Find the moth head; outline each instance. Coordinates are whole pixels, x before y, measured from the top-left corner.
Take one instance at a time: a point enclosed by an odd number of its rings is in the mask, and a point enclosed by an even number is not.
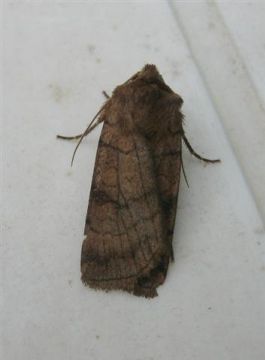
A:
[[[172,90],[165,82],[163,78],[159,72],[156,66],[152,64],[146,64],[142,69],[131,77],[125,84],[131,85],[144,82],[144,83],[149,84],[155,84],[159,89],[164,91],[174,96],[174,101],[180,109],[183,103],[183,100],[180,95],[179,95]]]
[[[156,127],[158,131],[162,125],[163,126],[165,119],[172,118],[180,118],[180,109],[183,102],[182,98],[177,94],[165,83],[163,78],[158,71],[155,65],[147,64],[140,71],[135,74],[124,83],[116,87],[110,100],[111,113],[109,115],[110,119],[109,121],[122,124],[122,128],[131,131],[135,130],[136,128],[149,133],[149,129],[153,132]]]
[[[146,64],[138,74],[138,77],[145,81],[150,82],[156,82],[158,81],[165,84],[164,80],[160,73],[158,71],[155,65],[151,64]]]
[[[151,64],[146,64],[143,68],[132,76],[128,81],[130,83],[140,80],[144,81],[148,83],[157,82],[157,81],[162,83],[165,84],[163,78],[158,71],[155,65]]]

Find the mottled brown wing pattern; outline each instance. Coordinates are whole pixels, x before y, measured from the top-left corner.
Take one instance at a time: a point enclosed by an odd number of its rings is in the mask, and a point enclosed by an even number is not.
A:
[[[171,249],[171,257],[173,260],[173,254],[172,241],[174,229],[176,214],[179,187],[181,168],[181,140],[180,131],[182,130],[169,128],[167,134],[163,137],[162,141],[156,143],[153,147],[152,152],[155,162],[155,171],[157,179],[161,202],[162,208],[164,213],[166,234],[168,244]]]
[[[118,126],[112,125],[105,121],[99,143],[87,214],[85,232],[86,236],[82,248],[81,269],[83,282],[93,287],[107,290],[114,289],[122,289],[140,295],[148,297],[157,296],[156,287],[164,281],[170,254],[170,250],[166,240],[165,221],[164,214],[159,195],[159,181],[163,187],[164,198],[167,199],[166,186],[160,175],[157,180],[156,171],[164,171],[159,161],[154,159],[147,140],[139,134],[123,134]]]

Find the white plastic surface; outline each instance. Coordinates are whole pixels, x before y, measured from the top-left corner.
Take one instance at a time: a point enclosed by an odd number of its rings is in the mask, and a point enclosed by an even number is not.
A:
[[[258,50],[264,55],[264,44],[255,37],[255,31],[265,33],[264,22],[258,22],[259,28],[255,30],[256,17],[261,18],[260,5],[243,3],[229,4],[151,2],[18,1],[6,2],[4,8],[4,100],[3,123],[4,137],[4,211],[1,253],[2,279],[1,360],[73,360],[161,360],[263,360],[265,352],[265,275],[264,188],[259,180],[264,174],[264,124],[261,120],[265,111],[256,105],[264,97],[260,77],[264,71],[263,63],[255,60]],[[184,150],[184,162],[190,189],[182,178],[174,238],[175,261],[170,267],[167,280],[158,290],[159,296],[151,301],[121,292],[96,292],[84,287],[80,281],[79,262],[85,216],[100,128],[83,141],[72,169],[69,164],[75,144],[57,140],[55,135],[59,133],[72,135],[83,131],[103,101],[101,90],[110,92],[147,63],[155,63],[169,85],[184,98],[185,127],[187,136],[197,151],[212,158],[221,157],[221,165],[204,165]],[[241,86],[232,77],[229,82],[230,96],[224,84],[233,70],[226,59],[234,52],[240,62]],[[243,99],[250,94],[249,107],[256,110],[254,121],[247,112]],[[249,20],[249,31],[241,29],[245,18]],[[256,84],[255,91],[249,91],[248,80]],[[238,9],[251,16],[237,16]],[[249,128],[251,132],[251,147],[247,140]],[[209,56],[200,49],[207,45]],[[230,38],[220,36],[222,29]],[[243,125],[248,121],[247,134]],[[232,126],[227,126],[230,114]],[[254,152],[258,156],[251,161],[251,157]]]

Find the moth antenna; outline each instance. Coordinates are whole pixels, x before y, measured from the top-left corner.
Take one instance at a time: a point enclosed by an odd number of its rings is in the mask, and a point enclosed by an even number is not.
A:
[[[73,153],[73,154],[71,162],[71,165],[72,167],[73,163],[75,156],[76,152],[82,141],[84,137],[88,135],[102,120],[98,120],[94,125],[93,123],[100,114],[105,107],[106,105],[105,103],[93,118],[89,124],[87,128],[83,133],[80,138],[80,139],[77,144]]]
[[[189,189],[189,185],[185,171],[183,162],[182,155],[181,156],[181,167],[183,171],[184,178],[187,186]]]
[[[194,150],[187,139],[184,133],[182,135],[183,141],[184,139],[185,144],[192,155],[201,160],[205,162],[214,163],[221,162],[221,160],[219,159],[215,159],[213,160],[205,158],[201,156],[197,153]]]

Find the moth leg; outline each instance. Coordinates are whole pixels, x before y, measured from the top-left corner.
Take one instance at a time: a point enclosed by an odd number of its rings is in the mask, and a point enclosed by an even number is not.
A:
[[[70,136],[57,135],[56,137],[60,139],[67,140],[76,140],[81,138],[82,134],[78,134],[80,135]]]
[[[182,137],[185,143],[185,144],[192,155],[201,160],[205,162],[214,163],[220,162],[222,160],[218,159],[213,159],[215,160],[205,158],[201,156],[197,153],[196,153],[187,139],[184,133],[182,136]]]
[[[105,107],[103,104],[103,106],[92,120],[88,127],[85,131],[84,133],[72,136],[69,136],[57,135],[57,138],[65,140],[75,140],[83,138],[89,134],[97,125],[103,121],[104,120],[99,118],[95,124],[92,124],[96,118],[101,112],[104,108]],[[108,99],[111,97],[104,91],[103,90],[103,95]]]
[[[110,97],[107,93],[107,92],[103,90],[102,93],[106,99],[109,99]]]
[[[65,140],[75,140],[79,139],[83,136],[84,137],[88,135],[93,129],[99,125],[99,123],[103,121],[104,120],[100,119],[99,120],[83,133],[78,135],[73,136],[69,136],[57,135],[57,138]]]

